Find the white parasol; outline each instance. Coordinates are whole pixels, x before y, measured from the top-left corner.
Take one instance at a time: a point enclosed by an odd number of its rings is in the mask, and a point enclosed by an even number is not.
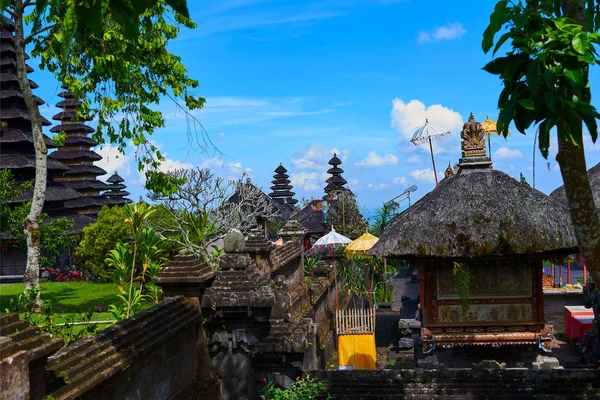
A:
[[[317,240],[313,245],[313,247],[318,246],[322,246],[333,245],[334,272],[335,293],[336,297],[336,312],[339,308],[338,300],[337,279],[337,274],[335,258],[335,245],[340,244],[348,244],[352,242],[352,240],[340,234],[338,234],[332,226],[332,231]]]
[[[413,135],[410,142],[416,145],[422,144],[428,142],[429,144],[432,160],[433,169],[435,177],[436,185],[437,187],[438,181],[437,174],[435,165],[433,152],[432,145],[432,139],[434,140],[440,137],[445,136],[450,134],[451,132],[437,126],[430,124],[427,119],[425,125],[417,130]]]

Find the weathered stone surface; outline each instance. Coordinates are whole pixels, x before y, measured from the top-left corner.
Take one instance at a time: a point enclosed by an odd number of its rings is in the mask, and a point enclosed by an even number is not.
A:
[[[276,296],[274,291],[272,287],[266,286],[262,286],[252,294],[252,307],[274,307],[276,300]]]
[[[418,360],[418,367],[424,369],[442,369],[444,365],[444,364],[440,363],[436,355],[432,356],[427,356],[426,358]]]
[[[232,229],[224,238],[224,251],[227,253],[237,253],[245,251],[245,241],[244,237],[240,231],[236,229]]]
[[[29,369],[29,361],[26,351],[19,351],[10,355],[0,359],[0,391],[0,398],[7,400],[15,400],[30,399]],[[12,342],[9,338],[4,337],[0,337],[0,350],[9,343],[5,341]]]
[[[532,363],[534,369],[559,369],[564,367],[561,367],[557,358],[548,356],[538,355],[536,359],[537,360]]]
[[[556,400],[571,399],[596,399],[600,397],[600,369],[548,369],[542,370],[520,369],[484,370],[462,369],[429,370],[417,369],[401,369],[399,370],[352,371],[307,371],[312,378],[326,381],[327,392],[337,400],[364,399],[438,399],[442,400],[459,399],[524,399],[539,398]]]
[[[400,350],[405,350],[414,348],[414,343],[413,339],[407,338],[401,338],[399,341],[398,346]]]
[[[476,369],[490,369],[494,370],[505,369],[506,367],[506,363],[499,363],[498,361],[494,360],[483,360],[478,363],[473,363],[473,368]]]

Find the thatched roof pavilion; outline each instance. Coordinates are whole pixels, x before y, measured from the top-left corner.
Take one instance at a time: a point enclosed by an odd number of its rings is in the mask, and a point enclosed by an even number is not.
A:
[[[437,347],[469,345],[525,345],[540,344],[544,349],[551,345],[552,333],[544,318],[542,283],[542,263],[544,259],[563,257],[576,251],[577,247],[568,208],[540,192],[500,171],[492,170],[490,158],[486,156],[485,131],[472,115],[462,130],[462,157],[456,174],[450,174],[433,190],[397,217],[382,234],[378,243],[368,252],[372,255],[409,260],[419,266],[424,352],[431,352]],[[460,288],[466,284],[469,288],[468,298]]]
[[[590,182],[593,197],[596,208],[600,208],[600,162],[587,171]],[[550,197],[562,204],[568,207],[568,203],[565,190],[564,185],[562,185],[550,193]]]
[[[538,190],[533,189],[526,183],[522,183],[503,172],[485,167],[472,169],[461,168],[456,175],[444,180],[433,190],[401,214],[381,236],[380,240],[371,251],[374,255],[393,258],[416,259],[441,257],[464,259],[516,255],[560,254],[576,251],[576,241],[567,208]]]

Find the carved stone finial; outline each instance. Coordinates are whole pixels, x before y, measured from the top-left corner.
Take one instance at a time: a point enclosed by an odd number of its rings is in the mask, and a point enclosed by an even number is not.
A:
[[[447,169],[445,171],[445,178],[449,178],[453,176],[454,174],[454,172],[451,166],[450,161],[449,162]]]
[[[236,229],[232,229],[224,238],[224,251],[227,253],[237,253],[245,251],[245,240],[243,235],[240,231]]]
[[[485,130],[480,123],[475,121],[473,114],[471,112],[468,122],[464,124],[461,134],[462,144],[462,157],[486,157],[485,142]]]

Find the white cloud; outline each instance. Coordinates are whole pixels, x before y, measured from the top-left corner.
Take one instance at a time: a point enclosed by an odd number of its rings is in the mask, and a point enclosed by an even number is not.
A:
[[[225,173],[225,177],[232,180],[236,180],[241,178],[244,174],[248,177],[253,178],[252,169],[248,168],[244,168],[241,162],[237,161],[235,162],[229,162],[227,165],[227,170]]]
[[[203,169],[207,169],[216,170],[222,168],[222,167],[224,163],[223,159],[214,157],[213,158],[203,159],[199,167]]]
[[[463,119],[459,113],[440,104],[436,104],[426,107],[424,103],[418,100],[412,100],[407,103],[398,98],[392,100],[393,107],[391,113],[391,126],[401,134],[402,139],[409,141],[416,130],[424,125],[426,121],[441,128],[453,132],[460,132],[463,125]]]
[[[407,182],[407,180],[404,176],[394,177],[393,182],[394,184],[406,186]]]
[[[106,179],[115,172],[121,170],[120,174],[127,174],[131,171],[134,158],[133,154],[123,154],[115,147],[110,144],[105,144],[100,148],[99,146],[93,150],[103,157],[102,160],[96,162],[95,165],[107,171],[107,175],[100,179]]]
[[[418,38],[418,42],[422,43],[423,42],[433,41],[450,40],[458,39],[465,35],[467,31],[464,27],[461,22],[456,22],[452,23],[449,23],[443,26],[439,26],[428,32],[422,31],[419,34]]]
[[[298,173],[291,173],[290,177],[291,183],[294,187],[302,188],[307,191],[311,191],[318,190],[320,186],[318,180],[318,174],[315,172],[300,172]]]
[[[298,169],[304,169],[325,171],[331,167],[327,163],[333,156],[335,152],[343,164],[351,151],[346,149],[341,151],[335,148],[330,148],[317,142],[310,145],[307,151],[301,149],[297,150],[290,162]]]
[[[499,149],[495,151],[493,155],[493,159],[510,159],[523,157],[523,155],[521,151],[517,149],[511,149],[507,147],[500,147]]]
[[[369,183],[367,186],[367,188],[377,191],[382,190],[384,190],[390,187],[390,184],[384,183],[375,184]]]
[[[398,157],[392,154],[388,153],[383,156],[378,155],[374,150],[368,153],[366,158],[355,163],[354,165],[358,167],[363,167],[367,168],[370,167],[374,167],[388,165],[397,165],[398,161]]]
[[[410,176],[416,180],[421,181],[427,183],[435,183],[435,179],[434,174],[432,169],[428,168],[424,169],[420,169],[414,170],[409,173]]]
[[[193,164],[187,162],[183,162],[176,160],[165,158],[161,163],[158,169],[163,172],[169,172],[178,169],[188,169],[193,168]]]
[[[406,160],[407,163],[412,164],[418,164],[422,161],[421,160],[419,156],[420,155],[414,155],[412,156]]]

